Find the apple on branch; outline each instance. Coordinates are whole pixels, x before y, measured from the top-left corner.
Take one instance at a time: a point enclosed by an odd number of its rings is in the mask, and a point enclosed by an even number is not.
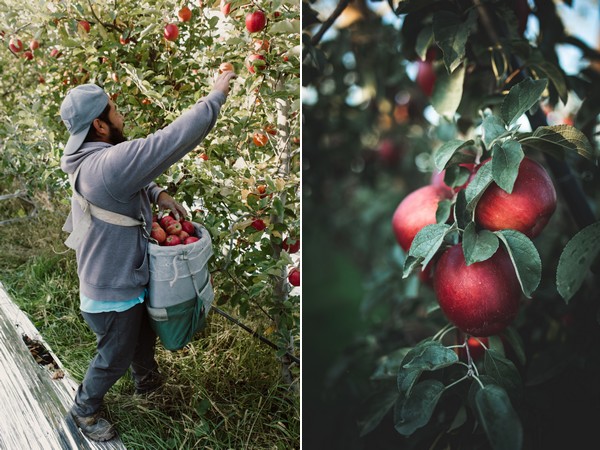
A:
[[[174,41],[178,38],[179,32],[178,26],[175,24],[170,23],[165,26],[164,31],[164,36],[166,40],[170,41]]]
[[[428,185],[414,191],[404,198],[395,210],[392,220],[392,226],[396,239],[404,251],[408,252],[414,238],[421,229],[428,225],[436,223],[436,212],[440,201],[452,198],[452,190],[446,187]]]
[[[485,337],[497,334],[510,325],[517,315],[520,306],[521,288],[516,273],[509,255],[501,246],[492,257],[482,262],[477,262],[467,266],[461,244],[456,244],[444,252],[439,259],[436,266],[434,276],[434,291],[442,310],[448,319],[462,331],[474,336]]]
[[[23,49],[23,45],[21,40],[13,37],[9,42],[9,47],[12,52],[16,54],[17,53],[21,52]]]
[[[247,14],[245,18],[245,22],[246,28],[250,33],[255,33],[261,31],[265,28],[267,20],[264,12],[260,10],[255,11]]]
[[[481,226],[492,231],[507,229],[517,230],[531,238],[538,236],[546,225],[556,209],[557,201],[556,191],[549,175],[541,165],[532,159],[525,157],[520,164],[517,177],[510,195],[494,183],[487,188],[478,203],[475,212],[475,220]],[[484,163],[489,163],[491,159]]]
[[[293,268],[289,271],[288,276],[288,280],[291,285],[296,287],[300,286],[300,278],[301,280],[300,270],[297,268]]]

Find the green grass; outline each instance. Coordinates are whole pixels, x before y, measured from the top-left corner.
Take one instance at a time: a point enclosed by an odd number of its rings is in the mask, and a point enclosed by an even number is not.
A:
[[[146,397],[133,396],[133,382],[127,374],[110,390],[105,399],[107,415],[117,426],[122,440],[128,449],[295,449],[300,447],[299,393],[280,382],[280,367],[274,351],[225,318],[213,313],[208,316],[207,326],[188,346],[177,352],[166,351],[159,343],[157,357],[161,370],[169,378],[164,388]],[[62,242],[67,236],[60,230],[66,214],[64,207],[54,205],[55,210],[43,209],[35,219],[0,226],[0,279],[13,299],[30,318],[63,364],[67,372],[77,381],[81,380],[95,351],[95,338],[79,314],[78,285],[74,253],[66,250]],[[250,316],[243,320],[254,329],[262,325],[260,316]],[[11,213],[0,204],[0,213],[9,218]]]

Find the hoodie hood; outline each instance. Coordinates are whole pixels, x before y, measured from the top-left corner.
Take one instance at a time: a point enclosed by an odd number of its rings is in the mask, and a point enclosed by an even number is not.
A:
[[[101,142],[86,142],[80,147],[78,151],[72,154],[65,154],[61,157],[60,164],[62,170],[68,174],[73,174],[77,169],[83,160],[92,154],[113,146],[112,144]]]

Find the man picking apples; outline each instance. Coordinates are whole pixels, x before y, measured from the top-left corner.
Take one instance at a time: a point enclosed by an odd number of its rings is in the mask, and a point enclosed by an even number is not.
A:
[[[116,435],[113,425],[99,415],[105,394],[130,367],[137,394],[146,394],[164,383],[155,359],[156,336],[149,323],[144,303],[149,276],[147,248],[152,222],[151,202],[157,204],[160,209],[170,209],[176,217],[186,214],[186,210],[152,181],[197,146],[214,126],[221,107],[226,99],[234,72],[226,71],[218,76],[211,92],[169,125],[144,138],[127,140],[123,132],[124,119],[104,90],[93,84],[81,85],[69,91],[61,106],[60,115],[70,135],[61,160],[61,169],[72,177],[73,189],[91,205],[145,222],[143,226],[123,226],[104,221],[84,210],[76,199],[72,199],[71,212],[63,229],[79,237],[74,240],[80,288],[80,306],[84,319],[97,336],[97,351],[76,393],[70,414],[85,435],[94,440],[107,441]]]

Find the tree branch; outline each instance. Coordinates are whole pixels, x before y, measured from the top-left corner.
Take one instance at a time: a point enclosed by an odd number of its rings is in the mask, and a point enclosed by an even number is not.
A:
[[[312,37],[311,42],[312,45],[315,46],[319,43],[326,31],[332,26],[335,21],[341,14],[351,1],[349,0],[340,0],[337,6],[330,16],[324,21],[321,27],[317,33]]]

